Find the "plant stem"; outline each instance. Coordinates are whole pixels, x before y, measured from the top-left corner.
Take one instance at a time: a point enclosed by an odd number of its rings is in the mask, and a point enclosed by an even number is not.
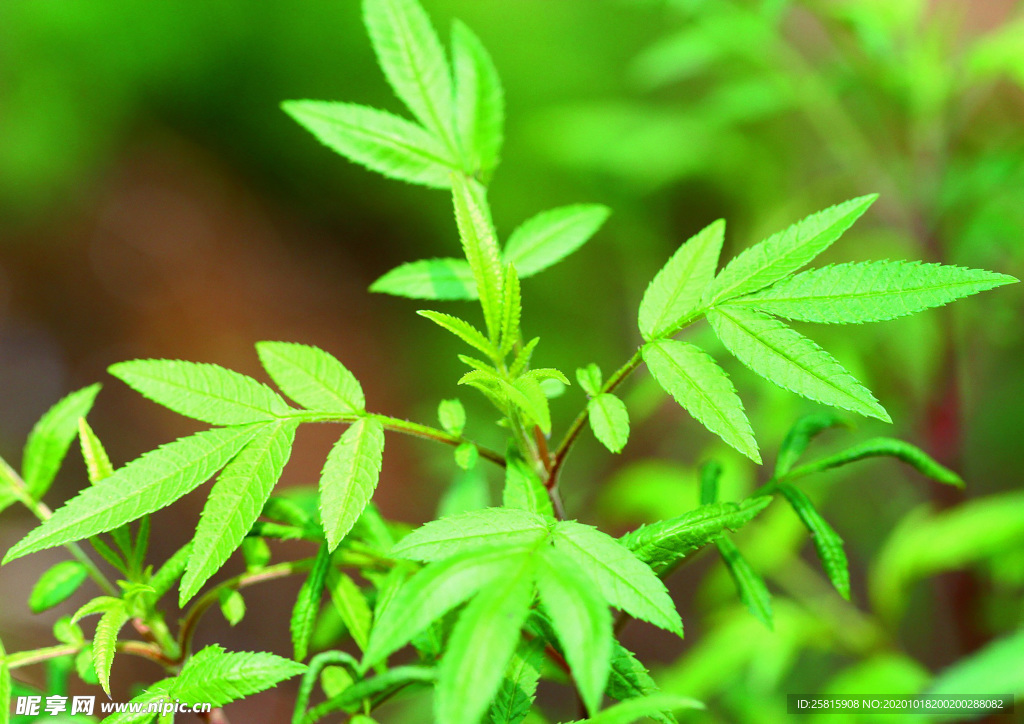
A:
[[[82,646],[72,645],[60,645],[45,648],[11,654],[7,656],[7,666],[11,669],[20,668],[44,662],[56,658],[74,655],[82,650]],[[146,658],[163,666],[172,666],[175,662],[169,658],[156,646],[149,643],[129,640],[116,643],[116,650],[121,652]]]
[[[385,429],[404,433],[412,436],[435,441],[454,446],[458,446],[467,443],[472,444],[477,450],[480,456],[502,467],[506,466],[504,455],[460,436],[452,435],[442,430],[410,421],[378,414],[370,414],[369,417],[378,421],[383,425]]]

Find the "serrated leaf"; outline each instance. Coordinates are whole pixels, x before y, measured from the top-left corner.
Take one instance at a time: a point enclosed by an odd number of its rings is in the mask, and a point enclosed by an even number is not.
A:
[[[478,330],[472,324],[452,315],[429,310],[418,310],[416,313],[432,321],[461,339],[471,346],[477,349],[490,357],[497,357],[497,351],[494,345]]]
[[[591,363],[585,367],[576,369],[576,379],[588,396],[597,396],[601,391],[603,383],[601,370],[596,363]]]
[[[520,282],[514,265],[507,264],[503,284],[502,317],[499,352],[503,357],[509,353],[519,341],[520,335],[520,323],[522,311]]]
[[[299,590],[290,618],[290,630],[295,660],[301,661],[306,658],[315,622],[320,609],[322,597],[331,563],[330,552],[325,542],[319,549],[313,565]]]
[[[507,457],[505,484],[503,490],[502,504],[507,508],[517,508],[537,514],[553,518],[554,514],[551,499],[546,488],[538,475],[520,455],[511,455]]]
[[[78,433],[79,441],[88,476],[90,483],[94,484],[113,474],[114,470],[106,451],[98,437],[83,417],[78,419]]]
[[[451,73],[443,49],[426,13],[416,0],[363,0],[364,20],[379,64],[396,95],[420,121],[429,130],[449,148],[454,148],[451,113],[452,97]]]
[[[94,615],[98,613],[104,613],[118,607],[123,607],[124,601],[120,598],[112,596],[97,596],[81,606],[71,617],[69,622],[73,625],[86,616]]]
[[[205,648],[187,660],[178,676],[169,688],[168,696],[190,703],[206,702],[219,707],[238,699],[274,687],[280,682],[303,673],[306,666],[266,652],[225,652],[221,647],[213,645]]]
[[[77,561],[63,561],[56,564],[45,571],[32,589],[29,599],[29,606],[33,613],[39,613],[58,605],[72,596],[88,576],[88,572],[82,564]]]
[[[484,190],[477,183],[456,175],[452,181],[453,201],[458,230],[463,250],[473,274],[484,316],[489,339],[497,344],[502,318],[503,278],[501,261],[486,205]]]
[[[609,603],[637,618],[645,620],[669,631],[682,635],[682,622],[664,585],[651,570],[620,542],[595,528],[572,521],[564,521],[557,524],[553,536],[555,548],[574,560],[581,571],[595,582]]]
[[[227,465],[220,474],[210,493],[197,528],[190,556],[180,586],[179,605],[183,606],[226,561],[238,547],[260,514],[266,501],[277,482],[290,455],[298,422],[281,420],[265,425]]]
[[[592,398],[587,405],[589,422],[594,433],[598,440],[613,453],[620,453],[625,446],[629,435],[629,418],[628,411],[623,401],[611,393],[602,393]]]
[[[382,455],[384,444],[384,431],[380,422],[372,418],[361,418],[348,428],[329,453],[320,477],[320,512],[329,547],[332,552],[350,530],[369,502],[376,488],[382,464]]]
[[[841,538],[827,521],[821,516],[803,491],[787,483],[782,483],[778,488],[811,534],[814,545],[827,576],[841,596],[846,600],[850,600],[850,583],[848,563]]]
[[[525,344],[518,352],[509,368],[509,376],[514,378],[520,375],[527,367],[534,351],[540,339],[535,337]]]
[[[838,204],[808,217],[746,250],[729,262],[706,292],[704,302],[710,306],[722,301],[760,290],[798,270],[825,250],[863,214],[876,199],[878,195],[869,195]]]
[[[725,305],[708,312],[708,319],[718,337],[734,356],[757,374],[783,388],[812,400],[890,422],[891,418],[870,392],[828,353],[812,341],[776,319],[750,309]]]
[[[555,548],[545,550],[536,581],[540,600],[548,616],[569,665],[582,700],[590,713],[599,709],[609,675],[612,638],[612,619],[607,604],[592,581],[582,572],[577,569],[575,560]]]
[[[354,162],[387,177],[433,188],[448,188],[451,184],[451,175],[458,167],[450,150],[420,126],[382,110],[354,104],[308,100],[292,100],[280,104],[283,110],[325,146]]]
[[[175,552],[157,571],[149,580],[149,584],[154,590],[154,600],[158,600],[173,586],[175,581],[183,574],[191,553],[192,542],[191,540]]]
[[[956,300],[993,288],[1019,281],[1009,275],[948,265],[900,261],[873,261],[841,264],[808,271],[780,281],[768,288],[733,301],[737,305],[747,305],[778,316],[801,321],[839,324],[884,321],[912,314],[930,308],[942,306]]]
[[[549,527],[545,519],[537,514],[514,508],[487,508],[429,522],[414,531],[396,544],[391,551],[392,556],[411,560],[430,561],[439,560],[460,553],[498,545],[512,547],[534,544],[549,534]]]
[[[464,259],[444,258],[436,258],[405,263],[389,271],[375,281],[370,287],[369,291],[416,299],[445,300],[472,300],[478,297],[476,286],[469,264]]]
[[[92,656],[95,673],[104,692],[110,697],[109,679],[118,633],[130,617],[123,604],[114,607],[104,612],[97,624],[92,644]]]
[[[150,359],[117,363],[108,368],[109,372],[149,399],[182,415],[216,425],[236,425],[265,421],[289,414],[292,410],[282,398],[265,385],[247,376],[214,364],[189,362],[180,360],[162,360]]]
[[[520,724],[526,717],[532,707],[540,677],[540,667],[545,646],[543,640],[536,638],[529,642],[521,644],[508,666],[503,679],[497,690],[489,711],[491,724]]]
[[[739,503],[729,502],[708,504],[671,519],[643,526],[618,540],[659,575],[690,554],[708,544],[726,530],[736,531],[745,525],[767,507],[772,499],[769,495],[745,500]]]
[[[83,490],[6,553],[5,563],[30,553],[106,532],[168,505],[206,481],[225,464],[262,429],[261,424],[207,430],[172,442],[147,453],[129,463],[101,482]]]
[[[619,701],[641,698],[659,693],[659,688],[647,670],[632,653],[617,641],[613,639],[610,670],[606,694]],[[669,711],[663,710],[658,712],[651,711],[646,716],[662,724],[676,724],[677,720]]]
[[[461,436],[466,423],[466,415],[465,408],[459,399],[447,399],[440,402],[438,408],[438,418],[441,425],[444,430],[449,433],[456,436]]]
[[[666,694],[654,694],[643,698],[631,699],[608,708],[596,715],[577,724],[633,724],[645,718],[656,718],[658,714],[667,710],[690,709],[705,709],[703,703],[691,698],[682,697]]]
[[[725,564],[735,584],[741,600],[751,613],[767,627],[773,630],[773,618],[770,594],[764,581],[751,567],[732,541],[722,536],[716,539],[716,543]]]
[[[611,210],[602,205],[590,204],[582,204],[556,208],[539,213],[526,221],[514,230],[507,241],[504,251],[504,261],[514,264],[521,278],[531,276],[553,265],[577,250],[595,234],[608,218]]]
[[[366,649],[371,628],[372,613],[362,591],[352,578],[332,568],[327,573],[327,585],[331,600],[334,607],[356,645],[362,650]]]
[[[364,670],[376,664],[398,649],[436,620],[472,596],[506,571],[510,549],[504,546],[487,549],[475,549],[429,564],[407,580],[377,613],[370,635],[363,661]]]
[[[547,397],[544,390],[536,379],[528,376],[517,378],[510,387],[521,394],[510,394],[510,400],[535,424],[540,427],[541,431],[546,435],[551,433],[551,423],[550,410]],[[504,388],[508,390],[507,383]]]
[[[872,457],[894,457],[911,466],[927,477],[941,483],[963,488],[965,483],[958,474],[943,466],[918,447],[904,441],[893,438],[879,437],[870,439],[854,445],[838,453],[792,469],[785,474],[784,478],[793,479],[812,473],[823,471]]]
[[[219,603],[222,614],[230,626],[234,627],[243,620],[246,612],[246,607],[244,598],[240,592],[236,590],[223,590],[219,595]]]
[[[660,386],[664,389],[699,422],[726,442],[759,464],[761,460],[751,426],[744,412],[742,403],[727,375],[708,354],[694,345],[672,340],[658,340],[644,345],[642,352],[644,361]]]
[[[88,414],[102,385],[95,384],[71,393],[60,400],[47,411],[34,426],[28,437],[22,459],[22,477],[33,499],[39,500],[49,489],[77,433],[79,419]]]
[[[439,676],[434,699],[435,716],[438,724],[476,724],[487,710],[521,637],[521,629],[529,613],[534,597],[535,553],[528,552],[506,558],[505,574],[495,580],[469,603],[461,614],[453,629],[439,667]]]
[[[781,444],[775,467],[775,477],[780,477],[786,474],[805,451],[812,439],[821,433],[831,428],[849,425],[845,420],[829,412],[806,415],[799,419],[789,431]]]
[[[462,22],[454,20],[451,35],[454,77],[454,94],[455,122],[462,148],[468,162],[466,170],[469,174],[487,178],[498,164],[503,138],[504,114],[504,96],[499,76],[492,60],[482,43],[472,31]]]
[[[725,220],[717,220],[693,236],[682,245],[658,273],[647,288],[640,305],[638,319],[639,329],[646,342],[671,334],[700,308],[702,296],[714,277],[724,238]]]
[[[260,342],[255,345],[263,367],[282,391],[297,403],[309,409],[345,413],[357,413],[365,410],[365,398],[361,385],[351,372],[334,356],[319,348],[302,344],[283,342]]]
[[[104,718],[101,724],[149,724],[156,716],[156,712],[160,711],[163,704],[173,702],[168,693],[174,681],[171,677],[148,685],[144,691],[130,700],[130,704],[122,711],[116,712]],[[151,711],[150,706],[158,707]]]

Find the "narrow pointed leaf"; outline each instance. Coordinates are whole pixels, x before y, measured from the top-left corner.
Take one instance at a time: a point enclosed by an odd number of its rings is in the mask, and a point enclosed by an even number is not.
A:
[[[217,572],[239,546],[260,514],[290,455],[295,432],[298,423],[294,421],[278,421],[267,425],[252,439],[222,471],[211,491],[197,528],[193,546],[181,584],[179,603],[183,606],[213,574]]]
[[[702,506],[718,502],[719,484],[722,473],[722,468],[721,464],[714,460],[710,460],[700,467],[700,502]]]
[[[672,340],[658,340],[644,345],[642,352],[644,361],[659,384],[664,389],[699,422],[730,445],[757,462],[761,460],[751,426],[744,412],[742,403],[727,375],[708,354],[694,345]]]
[[[471,269],[465,259],[437,258],[410,262],[399,266],[384,274],[370,286],[369,291],[416,299],[443,300],[470,300],[478,298],[476,286]]]
[[[407,665],[394,667],[371,678],[365,679],[349,687],[328,701],[313,708],[305,721],[317,721],[332,712],[352,708],[359,705],[363,700],[378,701],[385,699],[392,693],[414,684],[431,684],[437,679],[437,670],[431,667]],[[349,720],[349,724],[373,724],[374,720],[356,715]]]
[[[839,204],[812,215],[744,251],[728,263],[705,294],[705,302],[709,305],[760,290],[798,270],[825,250],[863,214],[878,196],[868,195]]]
[[[267,652],[225,652],[218,646],[210,646],[198,652],[187,661],[169,689],[168,697],[190,703],[207,702],[218,708],[237,699],[274,687],[280,682],[303,673],[306,666]]]
[[[847,324],[889,320],[947,304],[958,299],[1003,285],[1018,282],[1014,277],[988,271],[936,264],[900,261],[873,261],[835,265],[808,271],[781,281],[766,289],[734,301],[738,305],[747,305],[778,316],[808,322]]]
[[[556,549],[549,549],[545,551],[537,579],[538,594],[571,669],[579,693],[588,711],[598,711],[609,676],[612,638],[612,619],[607,604],[592,581],[576,568],[575,561]]]
[[[428,310],[418,310],[416,313],[432,321],[461,339],[471,346],[489,356],[496,357],[497,353],[494,345],[482,333],[469,323],[457,317],[439,312]]]
[[[520,395],[511,395],[509,399],[535,424],[539,426],[545,435],[549,435],[551,431],[551,424],[550,409],[547,397],[539,382],[534,377],[524,376],[514,381],[511,386],[514,390],[518,391]]]
[[[159,360],[153,359],[123,362],[110,366],[109,372],[149,399],[187,417],[218,425],[236,425],[269,420],[292,412],[287,403],[267,386],[249,377],[217,365],[176,360]]]
[[[451,184],[451,173],[457,169],[457,164],[450,150],[423,128],[400,117],[378,109],[354,104],[308,100],[293,100],[282,103],[282,109],[324,145],[359,165],[388,177],[434,188],[448,188]]]
[[[32,498],[38,500],[48,491],[77,433],[79,419],[87,415],[92,406],[101,386],[95,384],[67,395],[47,411],[34,426],[27,440],[22,461],[22,477]]]
[[[363,0],[364,20],[379,64],[396,95],[434,136],[444,141],[448,148],[452,148],[452,91],[450,70],[441,44],[427,15],[417,0]]]
[[[456,126],[463,150],[468,162],[467,172],[471,175],[480,175],[486,178],[498,164],[503,138],[504,114],[504,96],[499,76],[490,56],[477,36],[462,22],[454,20],[451,35],[454,72],[454,97]]]
[[[608,708],[579,724],[633,724],[647,718],[655,718],[664,711],[670,711],[682,709],[704,709],[704,704],[694,699],[666,694],[654,694],[643,698],[631,699]]]
[[[327,574],[327,587],[334,607],[356,645],[363,651],[367,648],[372,618],[372,613],[361,589],[348,575],[342,573],[331,567]]]
[[[534,554],[528,553],[506,559],[506,574],[493,582],[469,603],[454,626],[441,662],[435,697],[435,713],[438,724],[476,724],[487,710],[502,680],[504,672],[515,651],[534,596]]]
[[[109,678],[118,634],[129,618],[127,611],[123,604],[105,611],[98,622],[92,644],[92,655],[95,674],[105,693],[110,696]]]
[[[792,469],[786,473],[785,477],[791,479],[837,467],[872,457],[894,457],[913,467],[922,474],[938,482],[963,488],[965,483],[958,474],[940,464],[919,448],[907,442],[893,438],[880,437],[870,439],[854,445],[839,453]]]
[[[625,446],[629,435],[629,418],[628,411],[623,401],[611,393],[602,393],[592,398],[587,405],[589,422],[595,436],[599,441],[613,453],[620,453]]]
[[[129,463],[104,480],[82,491],[7,552],[4,562],[41,550],[106,532],[168,505],[206,481],[232,458],[264,426],[248,425],[204,431],[162,446]]]
[[[312,568],[301,586],[291,613],[290,628],[295,660],[302,661],[307,657],[314,625],[320,610],[321,601],[331,563],[330,552],[325,542],[320,548]]]
[[[828,353],[812,341],[776,319],[753,310],[725,305],[709,312],[708,318],[716,334],[733,355],[754,372],[777,385],[812,400],[890,422],[891,418],[870,392]]]
[[[648,287],[641,302],[638,322],[641,333],[646,341],[670,335],[700,308],[702,296],[714,277],[724,238],[725,221],[718,219],[685,242],[658,273]]]
[[[542,212],[530,218],[512,232],[505,247],[504,254],[505,261],[514,264],[521,278],[531,276],[553,265],[577,250],[597,232],[608,218],[610,211],[606,206],[594,204],[582,204],[562,207]]]
[[[729,502],[708,504],[671,519],[643,526],[619,539],[621,543],[629,549],[642,561],[646,563],[657,573],[661,574],[690,554],[714,540],[726,530],[737,531],[767,507],[772,499],[769,495],[745,500],[739,503]]]
[[[519,546],[533,544],[549,534],[549,527],[545,519],[534,513],[514,508],[490,508],[478,511],[472,511],[427,523],[411,533],[394,546],[391,552],[392,556],[414,560],[427,561],[439,560],[463,552],[497,545],[508,546]]]
[[[325,463],[320,480],[320,512],[330,549],[332,552],[350,530],[369,502],[376,488],[382,464],[382,455],[384,444],[384,431],[380,422],[372,418],[362,418],[350,426],[331,450]]]
[[[523,372],[529,364],[533,352],[539,342],[539,338],[535,337],[528,342],[520,349],[512,363],[509,367],[509,375],[514,378]]]
[[[66,600],[74,594],[88,576],[88,572],[82,564],[77,561],[62,561],[46,570],[33,588],[29,598],[29,606],[33,613],[38,613],[50,609]]]
[[[509,264],[506,268],[503,285],[502,320],[499,351],[503,356],[508,354],[519,340],[522,309],[520,283],[514,264]]]
[[[263,367],[278,386],[286,395],[307,409],[346,413],[361,412],[365,410],[365,398],[361,385],[351,372],[331,354],[316,347],[301,344],[284,342],[259,342],[256,346]]]
[[[769,629],[773,629],[773,618],[770,594],[764,581],[751,567],[732,541],[721,535],[716,541],[719,551],[728,570],[734,581],[741,600],[751,613]]]
[[[88,476],[90,483],[94,484],[113,474],[114,470],[107,453],[98,437],[83,417],[78,420],[78,433],[79,441]]]
[[[527,643],[522,644],[510,662],[490,708],[489,715],[491,724],[520,724],[529,713],[534,701],[540,677],[540,667],[543,660],[544,643],[542,639],[536,638]]]
[[[803,491],[787,483],[779,485],[779,490],[787,500],[810,533],[815,547],[827,576],[844,599],[850,600],[850,583],[848,563],[842,539],[814,507],[811,501]]]
[[[641,698],[660,693],[659,688],[647,670],[632,653],[617,641],[613,640],[610,673],[606,692],[608,696],[620,701]],[[677,720],[667,709],[659,712],[653,711],[645,716],[662,724],[676,724]]]
[[[574,560],[582,572],[594,581],[607,601],[613,606],[674,633],[682,635],[682,622],[662,581],[624,545],[595,528],[572,521],[563,521],[556,526],[554,538],[555,548]]]
[[[789,431],[783,441],[776,461],[775,472],[776,477],[785,476],[805,451],[813,438],[831,428],[849,425],[845,420],[829,412],[806,415],[799,419]]]
[[[470,180],[457,176],[452,181],[454,209],[462,247],[473,274],[484,316],[489,339],[496,342],[499,332],[502,318],[503,278],[502,268],[497,245],[491,225],[482,187]]]
[[[539,476],[520,455],[511,455],[507,458],[505,483],[502,504],[507,508],[516,508],[540,515],[554,518],[554,513],[552,503],[547,490]]]

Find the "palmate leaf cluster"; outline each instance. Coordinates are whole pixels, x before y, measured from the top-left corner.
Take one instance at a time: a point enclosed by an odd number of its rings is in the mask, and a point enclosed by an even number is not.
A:
[[[719,270],[726,223],[716,220],[680,246],[651,282],[640,300],[637,321],[642,342],[631,360],[606,377],[597,363],[581,364],[574,376],[587,400],[558,446],[551,445],[550,384],[570,385],[562,370],[535,365],[540,340],[524,335],[522,281],[581,249],[602,227],[610,212],[598,204],[579,204],[543,211],[520,224],[501,245],[486,194],[502,148],[504,101],[498,73],[479,39],[460,22],[452,27],[450,59],[417,0],[364,0],[365,22],[383,74],[412,119],[352,103],[289,101],[283,108],[325,145],[365,167],[396,179],[450,192],[462,258],[433,258],[405,263],[374,282],[373,290],[421,300],[477,300],[481,322],[437,310],[418,311],[467,346],[459,358],[469,369],[458,382],[478,390],[496,408],[507,439],[506,453],[492,451],[463,436],[470,422],[459,399],[443,400],[438,408],[439,429],[369,411],[360,382],[337,358],[316,346],[264,341],[255,346],[264,371],[277,388],[215,364],[153,359],[116,363],[109,372],[148,399],[212,427],[164,445],[118,468],[85,420],[99,386],[72,393],[44,416],[28,440],[20,475],[3,467],[0,508],[19,501],[36,511],[77,434],[91,483],[5,554],[5,562],[48,548],[68,545],[77,557],[43,573],[29,600],[36,612],[61,604],[92,576],[106,588],[60,627],[58,638],[78,651],[78,671],[109,690],[110,671],[129,625],[151,633],[153,649],[172,675],[148,687],[136,702],[209,701],[219,706],[303,674],[292,722],[305,724],[342,710],[365,724],[376,706],[406,688],[432,686],[438,724],[516,724],[528,716],[542,677],[573,685],[589,723],[626,724],[646,717],[671,724],[674,710],[701,704],[661,693],[648,671],[616,638],[617,623],[632,617],[682,637],[683,625],[662,579],[700,549],[717,548],[745,606],[770,628],[774,619],[770,589],[731,538],[780,496],[807,527],[827,578],[846,599],[852,591],[843,541],[796,482],[806,476],[873,456],[894,456],[941,483],[963,485],[959,477],[907,442],[877,437],[798,466],[815,436],[844,422],[828,412],[802,418],[786,437],[769,481],[741,501],[719,501],[720,465],[711,461],[702,470],[701,505],[682,515],[641,527],[618,539],[568,516],[558,495],[559,472],[583,425],[614,454],[624,450],[630,435],[629,408],[615,390],[643,363],[663,390],[707,430],[758,464],[762,455],[742,402],[726,370],[710,353],[676,335],[704,318],[727,352],[767,381],[824,405],[889,422],[882,404],[843,365],[788,322],[851,324],[894,319],[1017,280],[992,272],[916,262],[872,261],[802,271],[866,213],[876,197],[867,195],[818,212],[743,251]],[[476,503],[412,530],[383,518],[371,502],[382,470],[385,434],[404,433],[450,445]],[[304,575],[289,621],[293,661],[267,653],[229,653],[217,646],[190,652],[197,617],[216,605],[233,625],[245,615],[244,585],[288,573]],[[338,423],[346,426],[325,459],[312,503],[274,494],[302,423]],[[146,564],[150,516],[214,478],[193,538],[158,569]],[[316,551],[302,561],[272,565],[268,539],[302,540]],[[186,615],[176,637],[156,605],[176,584]],[[480,466],[483,459],[505,468],[501,506],[491,507]],[[83,540],[125,577],[116,588],[77,554]],[[240,548],[248,571],[203,590]],[[0,652],[0,717],[11,694],[12,655]],[[326,649],[337,640],[322,632],[332,627],[345,631],[362,655]],[[86,641],[77,620],[100,614],[92,641]],[[417,662],[394,666],[390,657],[411,645]],[[126,715],[108,721],[151,721]]]

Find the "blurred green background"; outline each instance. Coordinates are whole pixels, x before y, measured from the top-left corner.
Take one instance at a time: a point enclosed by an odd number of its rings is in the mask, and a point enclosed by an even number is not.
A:
[[[431,422],[438,399],[460,394],[471,410],[468,434],[486,436],[492,413],[454,384],[461,370],[450,338],[411,312],[424,304],[366,293],[371,281],[403,261],[458,253],[447,195],[378,178],[323,149],[277,108],[288,98],[346,100],[402,112],[376,67],[355,0],[185,0],[161,5],[134,0],[7,0],[0,4],[0,454],[14,462],[33,421],[64,393],[97,380],[108,382],[90,420],[119,464],[194,427],[107,378],[107,365],[134,357],[172,357],[214,362],[260,376],[252,342],[278,338],[316,344],[338,355],[364,383],[372,409]],[[607,203],[614,215],[597,237],[569,260],[524,285],[526,335],[542,337],[535,362],[569,371],[594,360],[610,372],[640,343],[634,316],[646,283],[682,241],[717,217],[727,218],[727,257],[809,213],[855,196],[878,191],[882,199],[822,260],[921,259],[1024,275],[1024,13],[1021,2],[939,0],[424,0],[443,38],[453,16],[466,21],[489,47],[507,94],[507,141],[490,196],[500,235],[541,209],[577,202]],[[871,435],[902,436],[964,475],[967,491],[945,490],[894,462],[870,462],[807,482],[806,489],[846,541],[855,584],[852,605],[828,588],[798,520],[780,506],[737,539],[776,594],[777,630],[769,633],[739,605],[719,561],[703,556],[670,580],[688,632],[682,644],[635,624],[624,635],[668,689],[709,702],[703,721],[772,722],[784,717],[786,693],[914,693],[953,662],[1024,626],[1024,500],[1020,460],[1024,289],[1018,284],[911,318],[875,326],[806,329],[877,393],[896,425],[861,421],[816,443],[820,454]],[[724,495],[741,496],[769,476],[723,446],[655,391],[641,373],[625,389],[635,428],[625,453],[612,457],[587,436],[571,458],[562,483],[570,515],[617,532],[697,504],[696,466],[714,456],[727,467]],[[390,443],[377,499],[386,514],[415,523],[430,518],[454,469],[447,451],[395,438]],[[251,593],[250,610],[281,612],[249,617],[232,631],[208,622],[200,636],[235,648],[287,648],[286,617],[298,583]],[[0,570],[0,624],[8,650],[44,644],[52,618],[27,616],[26,596],[46,553]],[[769,460],[794,419],[816,407],[728,364]],[[286,486],[314,483],[332,432],[305,432],[283,479]],[[186,540],[201,503],[194,495],[161,517],[155,561]],[[281,721],[290,702],[267,695],[240,705],[252,721]],[[575,386],[553,402],[556,436],[585,402]],[[54,506],[83,484],[82,464],[71,461],[50,501]],[[8,511],[0,535],[5,549],[32,524]],[[113,670],[120,687],[156,673],[119,661]],[[415,702],[395,705],[383,721],[423,721]],[[544,693],[556,712],[572,715],[562,690]],[[691,333],[718,353],[704,327]]]

